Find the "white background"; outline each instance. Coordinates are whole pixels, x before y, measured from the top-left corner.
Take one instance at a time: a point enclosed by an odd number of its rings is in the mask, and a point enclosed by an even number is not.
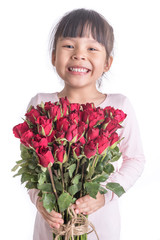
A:
[[[73,9],[82,7],[94,9],[104,15],[114,28],[116,43],[115,41],[114,61],[107,78],[103,80],[102,92],[115,93],[121,93],[127,95],[134,106],[140,127],[146,160],[146,164],[145,169],[141,177],[134,186],[120,199],[120,203],[122,222],[122,233],[121,240],[156,240],[160,239],[160,232],[159,228],[160,216],[160,154],[159,147],[160,123],[159,93],[160,87],[159,83],[160,77],[160,38],[159,25],[160,21],[159,6],[159,0],[115,0],[95,1],[91,0],[69,1],[39,0],[6,0],[0,2],[0,95],[1,99],[0,111],[1,115],[0,120],[0,147],[1,151],[0,166],[0,197],[1,235],[4,239],[31,240],[36,210],[30,201],[24,186],[20,184],[20,178],[12,178],[11,168],[13,167],[16,161],[20,159],[19,140],[15,138],[12,133],[12,127],[22,121],[20,117],[24,117],[27,105],[31,98],[38,92],[52,92],[59,91],[62,87],[50,63],[48,48],[49,35],[51,28],[65,12]]]

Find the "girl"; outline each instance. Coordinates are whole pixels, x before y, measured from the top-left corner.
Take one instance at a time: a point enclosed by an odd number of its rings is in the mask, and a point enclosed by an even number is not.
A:
[[[144,161],[145,161],[141,144],[139,132],[134,112],[128,99],[124,96],[120,94],[114,94],[102,93],[96,89],[96,82],[110,69],[113,60],[112,55],[114,37],[112,28],[108,23],[101,15],[94,11],[83,9],[79,9],[70,12],[62,18],[53,32],[51,42],[52,63],[58,74],[64,81],[64,87],[62,91],[50,94],[42,93],[33,97],[29,105],[35,106],[43,101],[48,101],[55,102],[61,97],[67,96],[71,103],[83,103],[92,102],[98,107],[104,108],[110,106],[121,109],[127,114],[127,118],[123,123],[123,127],[119,133],[121,137],[124,137],[119,146],[122,153],[123,161],[119,169],[116,161],[115,166],[116,171],[111,176],[108,181],[117,182],[121,184],[126,191],[132,186],[141,174],[144,167]],[[118,206],[118,197],[112,192],[108,191],[105,195],[97,194],[97,198],[94,199],[87,195],[77,200],[75,204],[73,205],[76,213],[83,213],[89,215],[89,219],[95,227],[100,240],[120,240],[120,218]],[[52,236],[51,227],[59,228],[63,221],[61,214],[54,211],[50,213],[46,212],[38,196],[38,190],[33,189],[29,191],[30,198],[38,209],[35,224],[33,240],[52,240]],[[88,240],[96,240],[94,232],[88,235]]]

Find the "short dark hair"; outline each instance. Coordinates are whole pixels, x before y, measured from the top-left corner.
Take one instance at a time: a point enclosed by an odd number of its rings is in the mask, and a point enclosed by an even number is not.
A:
[[[112,27],[102,15],[93,10],[89,10],[85,9],[81,8],[83,9],[77,9],[65,14],[56,26],[51,33],[50,42],[50,50],[51,54],[56,51],[56,47],[59,37],[82,37],[86,36],[86,30],[89,30],[93,38],[104,46],[106,51],[107,59],[109,58],[111,54],[113,49],[114,39],[113,29]]]

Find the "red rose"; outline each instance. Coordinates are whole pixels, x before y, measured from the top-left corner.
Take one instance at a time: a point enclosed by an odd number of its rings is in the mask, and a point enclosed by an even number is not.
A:
[[[64,146],[63,145],[59,145],[59,146],[55,144],[53,144],[54,150],[54,157],[56,160],[57,161],[63,163],[64,159],[64,156],[66,151]]]
[[[121,126],[116,119],[112,119],[106,118],[105,122],[103,123],[102,128],[103,126],[105,130],[106,130],[111,134],[117,130],[117,129],[121,128]]]
[[[44,167],[48,167],[49,162],[50,163],[54,163],[54,159],[52,153],[49,148],[50,147],[47,147],[41,146],[37,148],[36,151],[37,154],[39,159],[39,164],[43,166]]]
[[[94,108],[95,110],[95,106],[94,103],[87,103],[85,104],[81,104],[81,105],[83,109],[83,111],[86,110],[87,111],[91,111],[92,112]]]
[[[25,114],[25,115],[27,119],[28,120],[34,124],[35,124],[35,123],[37,119],[40,115],[39,111],[37,110],[33,107],[32,107],[30,111]]]
[[[50,143],[54,141],[55,139],[55,138],[57,131],[56,130],[52,130],[52,133],[50,135],[46,136],[48,143]]]
[[[62,116],[64,116],[68,115],[69,110],[69,106],[70,104],[67,98],[67,97],[63,98],[60,98],[59,101],[60,102],[62,107],[61,106],[61,110],[63,114]]]
[[[69,114],[68,119],[69,117],[70,122],[74,122],[74,123],[78,124],[78,123],[80,120],[78,112],[73,112]]]
[[[50,134],[51,134],[52,128],[52,120],[47,118],[46,116],[39,116],[37,119],[36,124],[37,122],[38,128],[38,132],[40,135],[47,136]]]
[[[49,102],[45,102],[44,107],[45,111],[49,111],[52,107],[55,107],[55,104],[53,102],[52,104],[50,100]]]
[[[106,138],[108,138],[110,134],[107,129],[102,129],[101,127],[100,132],[100,134],[98,135],[103,136]]]
[[[22,135],[20,140],[22,144],[28,147],[31,145],[31,141],[34,135],[32,131],[30,130],[27,131],[22,134],[24,135]]]
[[[29,126],[28,126],[27,122],[22,122],[24,123],[19,124],[14,127],[13,128],[13,132],[15,137],[17,138],[21,138],[22,134],[27,131],[29,130]]]
[[[126,118],[127,114],[125,114],[122,110],[116,109],[114,115],[114,119],[115,119],[120,123],[121,122]]]
[[[99,136],[99,128],[90,128],[87,133],[87,138],[88,142],[89,140],[93,140]]]
[[[113,116],[115,111],[115,109],[113,107],[109,106],[108,106],[103,109],[103,110],[106,116],[107,115],[109,117]]]
[[[66,136],[65,136],[68,141],[71,142],[76,142],[78,138],[78,128],[76,124],[71,124],[73,125],[70,125],[66,133]]]
[[[101,154],[110,146],[110,141],[105,136],[101,135],[102,136],[99,136],[94,140],[96,144],[97,146],[98,144],[98,153]]]
[[[114,108],[109,106],[105,108],[104,107],[104,112],[107,113],[108,117],[110,117],[116,119],[118,122],[119,124],[121,122],[126,118],[127,114],[125,114],[122,110],[118,109],[114,109]]]
[[[80,109],[80,104],[76,103],[71,103],[70,106],[70,112],[75,111],[79,113]]]
[[[88,127],[88,125],[83,122],[79,122],[78,131],[78,141],[79,141],[83,144],[85,144],[86,140],[85,142],[84,134],[86,130]]]
[[[32,145],[34,149],[35,147],[35,149],[41,146],[42,148],[42,146],[47,147],[48,146],[48,142],[46,138],[41,136],[41,135],[38,134],[34,136],[31,141],[31,145]]]
[[[50,118],[54,121],[55,121],[61,118],[61,109],[60,105],[51,105],[50,103],[50,109],[48,104],[48,106],[45,107],[48,108],[48,110],[49,118]]]
[[[81,148],[82,144],[79,142],[77,143],[75,143],[71,145],[72,153],[73,155],[73,151],[75,153],[77,157],[81,154]]]
[[[64,130],[62,131],[67,131],[70,125],[70,124],[69,120],[65,117],[60,118],[58,121],[57,119],[56,126],[56,130],[59,131]]]
[[[90,128],[95,126],[99,121],[102,122],[100,121],[104,121],[104,111],[101,109],[98,108],[94,110],[93,109],[91,110],[86,110],[83,112],[81,118],[82,116],[82,121],[83,121],[88,124],[89,124],[89,126]]]
[[[91,141],[87,143],[84,147],[84,154],[85,154],[87,158],[89,158],[95,155],[97,151],[96,144],[94,141]]]
[[[65,134],[66,134],[63,130],[61,131],[57,131],[55,136],[56,140],[57,141],[61,144],[63,145],[64,141],[60,139],[65,138]]]
[[[110,146],[111,146],[116,142],[119,140],[119,136],[118,135],[116,132],[113,132],[109,138],[110,142]]]

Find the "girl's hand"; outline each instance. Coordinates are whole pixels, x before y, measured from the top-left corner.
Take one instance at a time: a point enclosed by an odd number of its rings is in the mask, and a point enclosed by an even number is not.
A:
[[[38,210],[41,214],[42,216],[50,226],[52,229],[53,227],[58,229],[59,228],[62,223],[63,225],[64,220],[63,222],[62,216],[61,214],[56,212],[53,209],[50,213],[46,211],[46,210],[43,206],[43,202],[39,200],[41,200],[40,196],[37,201],[37,204],[36,205]]]
[[[73,207],[76,213],[79,214],[77,213],[82,213],[88,215],[94,212],[100,208],[104,206],[105,202],[105,198],[104,195],[103,195],[98,192],[98,193],[95,200],[94,198],[93,198],[88,195],[85,196],[78,199],[74,205],[73,203]]]

